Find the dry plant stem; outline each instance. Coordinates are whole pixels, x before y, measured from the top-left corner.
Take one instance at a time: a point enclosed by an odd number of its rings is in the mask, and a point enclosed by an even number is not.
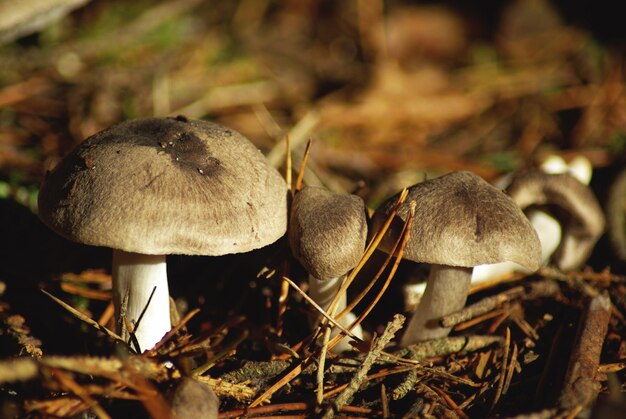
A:
[[[278,300],[278,305],[276,327],[276,332],[278,336],[282,336],[283,332],[285,314],[287,310],[287,304],[289,292],[289,284],[283,279],[281,281],[280,292]]]
[[[384,369],[372,374],[365,377],[363,382],[366,383],[384,378],[392,375],[399,374],[403,374],[417,367],[413,366],[402,366],[397,368]],[[345,390],[349,386],[349,382],[337,386],[330,390],[325,393],[325,398],[331,398]],[[353,367],[348,371],[343,371],[346,373],[351,372],[353,373],[357,370],[358,364],[357,367]],[[379,364],[378,360],[375,364]]]
[[[329,305],[335,297],[346,277],[345,275],[338,277],[322,281],[310,275],[309,278],[309,293],[312,299],[331,316],[335,318],[335,313],[340,312],[346,308],[347,304],[347,293],[345,292],[340,295],[337,303],[330,312]],[[341,352],[350,349],[349,338],[343,339],[333,348],[334,352]],[[352,321],[351,316],[345,316],[341,318],[337,317],[337,322],[346,328],[350,328]],[[361,326],[357,325],[351,328],[353,334],[362,339],[362,331]],[[320,318],[319,314],[315,313],[311,321],[311,326],[316,326]],[[335,327],[328,336],[328,338],[337,336],[341,331]],[[325,331],[325,340],[327,334]]]
[[[301,361],[300,361],[290,370],[277,382],[260,395],[251,403],[250,402],[249,408],[255,407],[262,403],[268,401],[274,393],[284,386],[296,377],[302,372],[304,368],[310,364],[312,358],[310,357]]]
[[[323,403],[324,395],[324,374],[325,364],[331,333],[331,329],[327,327],[324,331],[322,346],[319,357],[319,361],[318,365],[316,378],[317,382],[316,401],[319,406]]]
[[[299,120],[296,124],[281,140],[277,142],[273,148],[266,156],[266,157],[274,167],[279,167],[283,162],[283,154],[285,149],[285,145],[288,136],[290,141],[290,148],[295,156],[294,163],[297,163],[302,158],[303,152],[298,150],[307,140],[314,131],[320,120],[320,117],[316,111],[312,110],[307,113],[304,117]]]
[[[387,395],[386,388],[384,384],[381,384],[381,395],[380,397],[382,406],[383,414],[383,418],[386,418],[385,419],[389,417],[389,408]]]
[[[50,369],[55,380],[65,389],[73,393],[83,401],[95,414],[100,419],[109,419],[111,418],[87,391],[75,381],[74,381],[70,375],[56,368],[50,368]]]
[[[391,395],[392,400],[399,400],[404,398],[408,393],[414,389],[417,382],[419,378],[418,373],[416,368],[407,372],[403,380],[392,390]]]
[[[330,315],[332,315],[328,308],[330,304],[339,290],[345,278],[346,275],[325,280],[320,280],[309,274],[309,294],[312,299]],[[347,300],[345,292],[339,297],[337,305],[334,306],[332,312],[341,312],[346,306]],[[315,317],[311,323],[316,324],[320,316],[316,314]]]
[[[398,239],[394,244],[391,250],[387,255],[385,261],[382,263],[377,272],[360,294],[355,298],[352,301],[338,316],[340,318],[344,315],[353,310],[362,300],[377,282],[391,261],[394,255],[399,260],[397,249],[405,246],[408,239],[406,231],[407,231],[407,226],[412,217],[412,215],[407,221]]]
[[[334,318],[330,316],[305,292],[296,285],[293,281],[286,277],[282,278],[292,287],[310,304],[322,315],[327,322],[331,322],[334,326],[338,328],[347,335],[352,337],[352,338],[360,341],[361,339],[345,328],[338,322]]]
[[[305,150],[302,159],[295,182],[292,188],[292,193],[294,193],[302,188],[302,184],[305,170],[308,159],[312,145],[312,141],[313,140],[309,139],[306,144]]]
[[[440,396],[447,406],[451,409],[462,419],[470,419],[459,407],[454,401],[446,392],[439,388],[433,386],[432,389]]]
[[[223,349],[215,354],[209,361],[199,366],[191,371],[191,375],[195,377],[200,376],[217,364],[226,358],[235,354],[236,352],[236,348],[248,337],[249,333],[248,329],[244,329],[239,337]]]
[[[127,342],[117,334],[111,331],[105,327],[99,324],[94,320],[64,302],[46,291],[42,289],[41,291],[76,317],[82,321],[88,324],[98,330],[103,332],[108,336],[123,343]]]
[[[313,276],[309,275],[309,291],[311,298],[317,302],[321,307],[327,310],[328,306],[335,296],[346,276],[337,277],[329,279],[325,281],[321,281]],[[317,385],[316,400],[319,406],[322,404],[324,396],[324,370],[328,347],[328,343],[332,334],[338,334],[337,329],[331,330],[328,326],[324,331],[321,351],[319,357],[319,361],[317,375]],[[345,292],[341,297],[338,304],[332,310],[327,312],[332,318],[337,309],[339,312],[345,308],[347,300],[347,295]],[[312,323],[318,323],[319,316],[317,314]]]
[[[172,329],[168,331],[166,335],[150,350],[151,353],[147,355],[152,355],[156,354],[159,349],[181,329],[186,325],[189,321],[193,317],[200,312],[200,309],[196,308],[187,313]]]
[[[504,339],[500,336],[484,335],[473,335],[471,336],[454,336],[431,340],[424,342],[419,342],[396,351],[393,355],[399,357],[407,357],[414,361],[419,361],[425,358],[432,358],[438,356],[449,355],[453,353],[462,351],[467,352],[473,352],[485,348],[490,345],[501,343]]]
[[[427,282],[427,287],[420,303],[413,315],[405,331],[401,341],[401,346],[407,346],[416,342],[444,337],[448,335],[451,329],[450,327],[442,327],[439,323],[441,317],[463,308],[465,304],[469,290],[472,272],[472,268],[446,266],[442,265],[432,265]]]
[[[518,356],[518,347],[516,343],[513,344],[513,349],[505,380],[503,389],[501,394],[507,394],[512,378],[516,368],[520,365],[517,360]]]
[[[285,138],[285,173],[284,177],[290,191],[292,191],[292,165],[291,146],[291,142],[288,134]]]
[[[366,262],[378,246],[392,222],[399,207],[405,200],[408,194],[408,189],[403,189],[399,196],[397,201],[394,207],[390,213],[386,221],[367,246],[361,260],[355,268],[354,267],[343,283],[340,289],[328,308],[332,308],[337,304],[340,294],[345,292],[351,284]]]
[[[150,349],[171,329],[171,324],[169,306],[169,291],[168,287],[165,255],[145,255],[118,250],[114,250],[112,266],[113,294],[113,301],[115,310],[116,330],[124,339],[128,339],[128,333],[120,321],[120,314],[123,300],[127,299],[125,316],[135,328],[134,332],[141,350]],[[153,290],[155,290],[149,305],[147,304]],[[140,323],[136,324],[143,311],[144,313]]]
[[[582,316],[565,378],[565,382],[559,400],[560,407],[564,409],[572,409],[577,406],[588,407],[596,398],[602,386],[597,378],[602,346],[606,335],[611,314],[611,302],[608,296],[600,295],[590,299]]]
[[[388,323],[382,335],[374,341],[371,349],[367,355],[358,371],[352,378],[348,386],[334,401],[332,407],[328,408],[324,414],[323,418],[326,419],[334,418],[335,412],[339,412],[352,398],[363,382],[369,371],[376,361],[384,347],[391,341],[397,332],[403,326],[405,318],[402,315],[396,314],[391,322]]]
[[[400,240],[398,253],[396,254],[396,258],[388,274],[388,276],[378,293],[371,302],[352,324],[359,325],[369,314],[376,305],[388,287],[394,277],[402,257],[408,238],[409,238],[408,229],[413,219],[413,214],[412,212],[408,218],[399,240]],[[329,345],[331,348],[338,342],[338,338],[336,335]],[[389,259],[386,259],[384,266],[388,264]],[[396,247],[394,244],[394,250]],[[354,326],[350,327],[354,329]]]
[[[419,362],[424,359],[439,356],[443,356],[462,351],[467,352],[471,352],[482,349],[493,344],[497,344],[502,342],[503,338],[499,336],[484,335],[477,335],[475,336],[459,336],[449,337],[417,343],[401,349],[394,354],[395,356],[407,358],[412,361]],[[415,386],[419,378],[416,370],[412,370],[407,372],[406,376],[399,385],[394,388],[391,393],[393,400],[398,400],[404,398]]]
[[[368,307],[364,310],[352,324],[358,326],[371,311],[378,302],[386,290],[394,276],[401,259],[409,237],[410,226],[412,222],[414,214],[414,204],[412,204],[410,214],[406,221],[399,238],[394,245],[392,255],[396,253],[396,259],[390,270],[387,278],[380,290]],[[406,198],[406,188],[400,196],[399,200],[387,221],[366,249],[365,254],[358,266],[354,268],[342,286],[338,294],[345,291],[346,287],[345,283],[349,283],[353,279],[358,271],[369,257],[380,241],[391,221],[399,204]],[[372,281],[373,282],[377,281],[379,276],[389,263],[391,257],[388,257],[381,268]],[[329,345],[331,348],[339,342],[336,335]],[[329,307],[338,303],[337,295]],[[337,316],[340,318],[346,313],[347,308]],[[364,294],[358,297],[359,302]],[[369,290],[369,286],[365,289]]]
[[[446,315],[441,318],[441,325],[444,327],[452,327],[458,324],[474,318],[480,315],[484,314],[497,307],[524,293],[524,289],[522,286],[518,286],[501,293],[487,297],[456,312]]]
[[[221,412],[218,417],[220,419],[228,419],[244,417],[268,417],[267,414],[274,413],[282,413],[308,410],[310,407],[307,403],[299,402],[294,402],[292,403],[274,403],[270,405],[252,408],[234,410],[227,412]],[[372,409],[354,406],[347,406],[342,409],[342,413],[352,413],[366,415],[376,413]],[[271,416],[271,417],[286,418],[295,417],[293,416],[279,415],[281,416]]]
[[[501,396],[504,386],[506,379],[507,368],[511,337],[510,328],[506,327],[505,341],[503,345],[500,372],[498,379],[498,384],[496,388],[496,393],[492,402],[491,409],[493,410],[497,404]]]

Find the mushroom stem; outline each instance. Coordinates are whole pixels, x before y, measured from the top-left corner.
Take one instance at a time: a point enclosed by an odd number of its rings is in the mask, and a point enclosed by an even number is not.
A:
[[[113,290],[113,301],[115,312],[116,331],[126,340],[130,336],[121,317],[122,313],[134,327],[145,308],[145,312],[138,326],[134,332],[141,350],[151,349],[171,328],[169,304],[169,294],[166,267],[166,257],[162,255],[147,255],[122,251],[114,248],[112,264]],[[126,304],[125,308],[121,307]]]
[[[439,338],[447,336],[451,328],[441,327],[439,321],[441,317],[463,308],[467,298],[472,275],[472,268],[456,267],[441,265],[432,265],[424,294],[407,327],[401,341],[401,346],[407,346],[420,341]]]
[[[327,280],[320,280],[312,275],[309,275],[309,295],[319,306],[326,310],[333,299],[339,290],[344,280],[345,276],[334,277]],[[336,313],[340,312],[346,307],[347,303],[346,293],[344,293],[339,300],[335,309]]]
[[[344,275],[326,280],[320,280],[309,274],[309,295],[319,306],[326,310],[339,290],[346,276]],[[339,353],[352,348],[349,342],[350,338],[344,338],[338,344],[333,347],[332,352]],[[345,292],[340,298],[333,312],[328,314],[332,316],[344,310],[347,305],[347,295]],[[356,316],[350,312],[341,318],[338,322],[345,327],[349,327],[356,320]],[[351,330],[358,338],[363,338],[362,326],[358,325]],[[315,326],[321,317],[317,314],[309,319],[311,326]],[[334,328],[331,333],[331,337],[336,336],[339,332],[338,328]]]

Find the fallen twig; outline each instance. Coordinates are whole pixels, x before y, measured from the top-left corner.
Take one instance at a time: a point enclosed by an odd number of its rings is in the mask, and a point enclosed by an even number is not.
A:
[[[452,327],[458,324],[488,312],[493,309],[519,296],[523,295],[525,289],[521,286],[517,286],[496,295],[489,296],[456,312],[446,315],[441,318],[440,322],[443,327]]]
[[[472,352],[483,348],[493,344],[503,342],[502,336],[482,335],[473,335],[471,336],[456,336],[437,339],[421,342],[414,344],[395,352],[394,355],[398,357],[404,357],[409,356],[410,359],[417,360],[450,354],[463,351]]]
[[[374,341],[371,349],[364,360],[360,368],[352,378],[348,386],[334,401],[331,407],[327,409],[322,418],[328,419],[333,418],[336,412],[339,412],[352,398],[354,394],[359,388],[368,372],[373,365],[383,349],[401,328],[404,323],[405,317],[401,315],[396,314],[391,322],[388,323],[386,329],[380,337]]]
[[[510,330],[507,326],[506,331],[505,340],[503,344],[503,348],[502,355],[500,373],[498,379],[498,384],[496,389],[496,393],[492,402],[491,408],[493,409],[497,404],[501,396],[504,386],[506,380],[508,359],[509,352],[511,340],[511,335]]]
[[[61,300],[46,291],[42,289],[41,291],[76,317],[86,323],[98,330],[104,333],[108,336],[125,344],[126,344],[125,340],[121,337],[107,328],[99,324],[99,323],[80,312]]]
[[[600,295],[589,300],[581,319],[565,379],[564,385],[559,398],[559,406],[564,409],[572,409],[578,406],[587,407],[594,401],[600,390],[600,384],[597,378],[601,351],[608,328],[611,312],[611,302],[608,296]]]

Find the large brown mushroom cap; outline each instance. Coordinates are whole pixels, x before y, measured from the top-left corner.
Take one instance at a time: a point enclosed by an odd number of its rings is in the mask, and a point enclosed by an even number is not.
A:
[[[326,280],[343,275],[356,266],[363,254],[367,237],[367,225],[365,204],[359,196],[333,193],[322,188],[314,187],[305,187],[295,195],[292,206],[290,219],[289,234],[290,245],[294,255],[311,275],[320,280]]]
[[[390,251],[409,213],[411,204],[415,202],[415,217],[403,258],[418,262],[450,266],[466,267],[510,261],[520,264],[530,270],[537,270],[541,263],[541,251],[539,239],[531,224],[511,198],[479,177],[469,172],[456,172],[412,186],[404,203],[400,205],[398,212],[380,246],[381,250]],[[374,213],[372,233],[376,232],[385,221],[397,200],[397,194],[383,203]]]
[[[532,206],[545,206],[558,209],[554,215],[563,226],[562,239],[553,257],[556,264],[563,270],[571,270],[580,267],[588,258],[605,227],[605,220],[603,212],[595,196],[590,188],[569,174],[547,174],[539,170],[528,170],[516,174],[507,189],[508,193],[521,209],[526,209]]]
[[[269,165],[259,150],[243,136],[235,131],[210,122],[189,120],[180,117],[139,119],[118,124],[87,139],[62,161],[45,179],[39,195],[39,211],[41,219],[52,229],[66,238],[87,244],[146,254],[218,255],[243,252],[262,247],[275,241],[285,233],[287,221],[287,187],[279,173]]]

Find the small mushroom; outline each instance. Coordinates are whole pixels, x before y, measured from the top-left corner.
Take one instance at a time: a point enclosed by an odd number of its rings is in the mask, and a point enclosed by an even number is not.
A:
[[[333,193],[322,188],[308,186],[296,193],[292,204],[288,236],[293,255],[309,273],[309,291],[311,298],[326,310],[344,281],[346,274],[358,264],[364,252],[367,236],[367,224],[365,204],[359,196]],[[344,326],[350,326],[355,317],[350,313],[338,321]],[[341,312],[346,306],[346,295],[344,294],[335,309],[335,313]],[[347,342],[342,341],[334,349],[339,352],[350,348]],[[353,329],[353,334],[362,337],[361,327]],[[319,319],[316,315],[315,322]]]
[[[62,236],[81,243],[112,248],[113,298],[117,331],[126,338],[128,334],[121,322],[122,313],[133,324],[140,349],[148,349],[154,346],[171,327],[166,267],[166,254],[202,255],[220,255],[245,252],[268,245],[284,235],[287,223],[287,187],[279,173],[269,165],[258,149],[238,132],[213,123],[177,117],[137,119],[118,124],[87,139],[60,162],[44,181],[39,196],[39,215],[45,224]],[[136,323],[145,308],[141,323]]]
[[[528,212],[538,207],[545,212],[552,212],[552,216],[561,223],[562,237],[552,257],[553,261],[560,269],[567,271],[579,268],[587,260],[600,236],[604,232],[605,219],[599,204],[591,189],[568,173],[550,174],[535,169],[521,172],[515,175],[511,183],[506,190],[519,207]]]
[[[447,175],[420,183],[409,188],[408,196],[398,209],[396,216],[381,242],[380,249],[389,252],[398,238],[413,202],[415,206],[415,214],[403,258],[416,262],[431,264],[426,290],[406,329],[401,341],[403,347],[415,342],[447,336],[451,328],[440,327],[439,318],[460,309],[465,305],[474,266],[511,260],[531,270],[539,269],[541,262],[541,247],[536,233],[523,213],[505,193],[489,184],[479,177],[469,172],[455,172]],[[385,221],[397,200],[396,195],[385,201],[374,213],[372,232],[376,232]]]
[[[208,385],[190,377],[183,377],[175,383],[175,387],[167,394],[171,404],[171,411],[173,419],[186,419],[193,418],[214,419],[218,417],[219,401],[215,393]]]

